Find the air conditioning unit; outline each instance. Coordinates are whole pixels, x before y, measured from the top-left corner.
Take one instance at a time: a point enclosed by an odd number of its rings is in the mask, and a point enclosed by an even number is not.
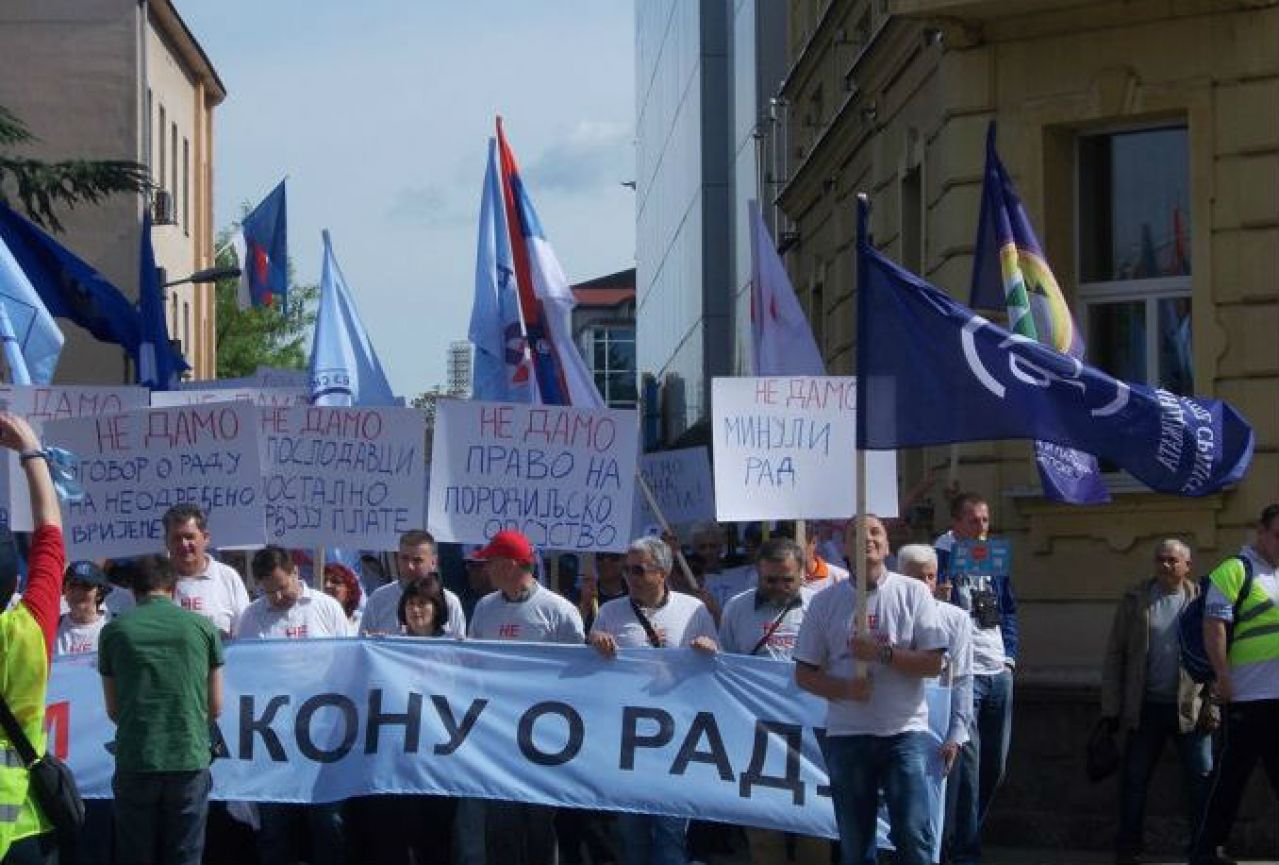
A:
[[[152,220],[154,225],[175,225],[177,222],[175,202],[173,194],[166,190],[160,189],[155,192],[153,202],[153,211]]]

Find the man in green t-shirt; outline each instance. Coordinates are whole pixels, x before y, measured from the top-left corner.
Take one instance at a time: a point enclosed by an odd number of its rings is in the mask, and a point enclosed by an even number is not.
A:
[[[223,652],[218,633],[208,619],[180,608],[172,602],[177,576],[168,557],[145,556],[130,565],[136,608],[109,622],[100,633],[98,658],[108,716],[117,724],[114,783],[117,859],[139,865],[195,865],[201,861],[211,780],[210,724],[221,713]]]

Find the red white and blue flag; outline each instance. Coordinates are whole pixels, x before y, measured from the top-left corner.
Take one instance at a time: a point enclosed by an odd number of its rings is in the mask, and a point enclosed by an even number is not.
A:
[[[532,364],[536,401],[546,404],[575,406],[587,408],[604,408],[605,404],[594,383],[592,375],[572,340],[571,315],[575,302],[570,285],[548,241],[520,176],[517,164],[498,117],[497,130],[500,155],[500,185],[510,239],[510,249],[520,308]]]
[[[239,308],[279,306],[282,310],[287,302],[288,274],[287,218],[285,181],[281,181],[242,221],[240,234],[233,239],[241,267],[241,275],[237,296]]]

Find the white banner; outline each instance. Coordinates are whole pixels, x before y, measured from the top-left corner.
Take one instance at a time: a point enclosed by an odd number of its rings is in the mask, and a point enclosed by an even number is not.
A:
[[[223,714],[215,729],[229,756],[213,763],[214,798],[248,801],[334,801],[372,793],[431,793],[690,817],[835,837],[835,824],[819,742],[826,702],[797,689],[791,663],[732,655],[708,657],[686,649],[630,649],[607,661],[590,647],[384,638],[248,642],[228,645]],[[85,797],[109,797],[113,761],[106,747],[115,731],[104,712],[94,655],[60,659],[53,664],[46,721],[53,750],[70,764]],[[945,728],[947,702],[940,700],[931,726]],[[934,779],[941,778],[940,758],[935,752],[930,766]]]
[[[299,388],[308,391],[310,384],[309,372],[304,369],[287,369],[267,367],[258,367],[251,376],[235,378],[183,381],[178,383],[178,390],[235,389],[246,387],[284,388]]]
[[[129,411],[147,407],[148,391],[145,387],[126,386],[52,385],[18,385],[0,384],[0,406],[25,417],[39,435],[45,422]],[[19,469],[16,454],[6,451],[0,461],[0,505],[7,509],[7,515],[0,518],[0,522],[7,522],[14,531],[29,531],[33,528],[28,491],[24,476]]]
[[[424,464],[425,418],[417,409],[386,407],[308,407],[260,409],[265,455],[264,499],[268,542],[290,547],[350,546],[360,549],[396,550],[400,533],[419,527],[424,507]]]
[[[691,448],[642,454],[639,459],[639,469],[658,505],[669,523],[677,525],[715,519],[714,486],[708,452],[705,447]],[[651,526],[659,526],[660,522],[637,485],[634,508],[635,512],[633,535],[638,536]]]
[[[203,389],[186,388],[179,390],[151,392],[151,406],[161,408],[231,401],[247,401],[264,408],[300,406],[310,405],[309,389],[301,387],[274,387],[247,386]]]
[[[725,521],[842,518],[852,517],[856,509],[855,437],[857,402],[855,377],[714,378],[712,387],[715,500],[718,519]],[[896,456],[894,451],[867,452],[868,508],[884,518],[898,515]]]
[[[567,551],[623,551],[631,539],[634,477],[638,447],[638,417],[635,411],[591,410],[570,407],[441,400],[436,409],[428,527],[438,540],[481,544],[501,529],[521,530],[539,549]]]
[[[165,548],[161,517],[170,506],[189,502],[204,508],[215,543],[230,545],[262,545],[264,532],[257,408],[242,402],[178,408],[154,409],[47,423],[43,432],[46,443],[69,449],[81,459],[77,477],[86,492],[83,502],[62,504],[68,558],[98,559],[158,552]]]

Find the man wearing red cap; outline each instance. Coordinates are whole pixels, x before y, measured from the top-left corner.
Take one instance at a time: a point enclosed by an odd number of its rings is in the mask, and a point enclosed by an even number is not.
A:
[[[580,645],[586,640],[581,616],[573,604],[537,582],[533,574],[535,555],[529,540],[518,531],[504,530],[494,535],[486,546],[471,555],[484,562],[485,573],[495,590],[477,602],[470,623],[470,635],[472,639],[557,643]],[[553,865],[555,857],[554,809],[549,806],[511,802],[489,801],[486,805],[486,858],[490,865]]]

